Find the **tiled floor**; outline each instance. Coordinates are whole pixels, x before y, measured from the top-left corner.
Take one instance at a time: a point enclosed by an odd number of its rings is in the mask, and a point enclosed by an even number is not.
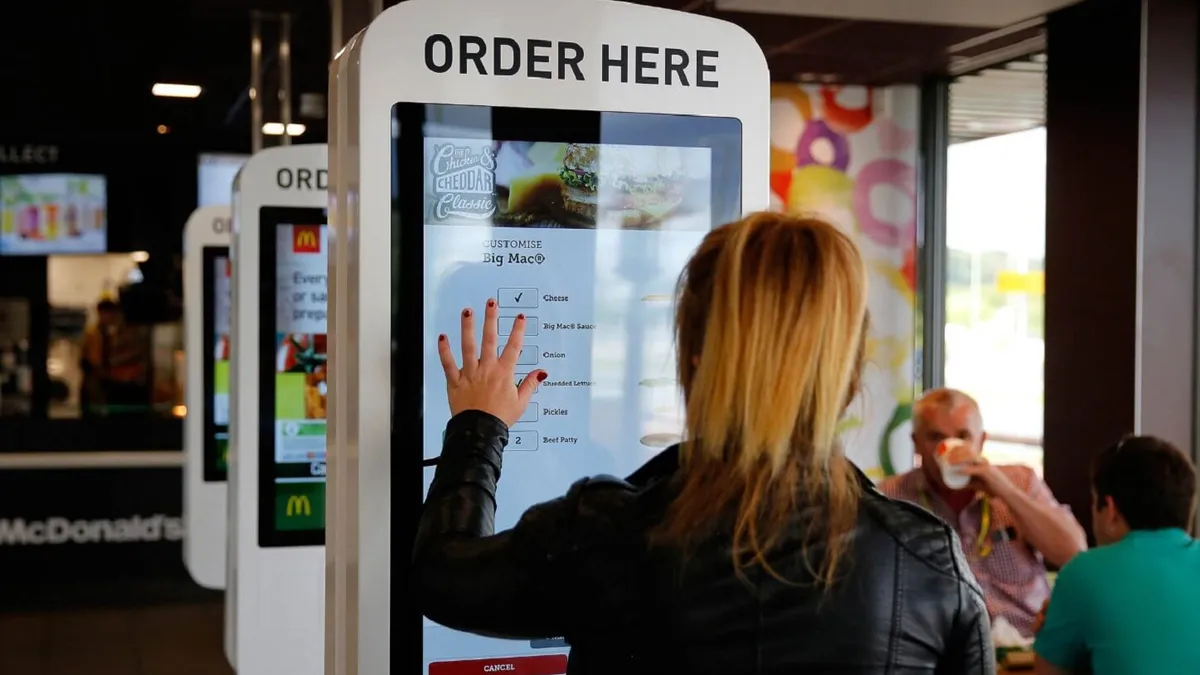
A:
[[[47,594],[43,603],[24,602],[18,609],[0,610],[0,675],[233,675],[222,650],[223,607],[219,596],[201,592],[142,594],[142,606],[136,606],[128,597],[138,598],[138,589],[122,589],[127,591],[123,602],[107,593],[91,594],[79,591],[73,604],[68,597]]]

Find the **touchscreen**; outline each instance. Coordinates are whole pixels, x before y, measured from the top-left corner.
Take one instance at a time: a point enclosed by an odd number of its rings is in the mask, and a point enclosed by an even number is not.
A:
[[[261,274],[260,431],[260,546],[291,546],[324,545],[326,450],[327,353],[327,231],[323,209],[264,209],[260,219],[262,255]]]
[[[204,420],[204,480],[209,483],[226,481],[229,438],[229,384],[231,284],[231,263],[227,247],[204,247],[204,336],[209,342],[205,355],[204,372],[205,403]]]
[[[537,367],[549,372],[522,419],[511,428],[497,500],[496,530],[510,528],[530,505],[561,496],[575,479],[594,474],[626,475],[682,436],[683,408],[675,377],[673,326],[674,287],[685,263],[710,228],[736,218],[740,210],[740,122],[724,118],[397,104],[394,200],[398,241],[396,331],[416,323],[412,310],[420,306],[423,392],[406,385],[401,372],[394,373],[396,391],[403,393],[395,416],[422,413],[423,460],[438,457],[448,413],[443,374],[436,351],[437,334],[457,335],[461,309],[469,306],[482,313],[486,298],[495,298],[501,308],[500,333],[506,336],[518,312],[528,317],[516,380]],[[425,672],[434,675],[468,667],[491,671],[565,673],[567,645],[562,637],[515,641],[461,634],[426,620],[423,628]],[[426,491],[435,470],[423,469]],[[411,261],[425,261],[414,273]],[[398,435],[398,451],[407,443]]]

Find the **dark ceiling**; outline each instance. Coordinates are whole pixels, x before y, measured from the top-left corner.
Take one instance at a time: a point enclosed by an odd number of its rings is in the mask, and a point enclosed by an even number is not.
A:
[[[6,9],[7,20],[1,49],[7,66],[0,75],[0,91],[5,92],[0,110],[0,139],[10,142],[106,137],[117,139],[154,138],[159,124],[172,131],[156,141],[198,146],[206,150],[246,151],[250,145],[248,107],[250,11],[256,9],[271,12],[287,11],[293,14],[293,86],[295,94],[326,91],[326,65],[331,54],[329,0],[181,0],[148,4],[73,0],[45,3],[15,0]],[[713,11],[706,0],[652,0],[642,3],[715,15],[743,26],[761,41],[776,81],[833,81],[868,84],[913,82],[930,73],[945,72],[952,57],[970,56],[1028,38],[1038,27],[988,40],[979,38],[988,31],[975,28],[865,22]],[[195,83],[204,86],[204,94],[197,100],[155,99],[149,92],[153,81]],[[311,121],[303,141],[324,141],[323,121]],[[272,60],[275,44],[269,35],[264,48]],[[952,53],[951,48],[969,41],[980,43]]]

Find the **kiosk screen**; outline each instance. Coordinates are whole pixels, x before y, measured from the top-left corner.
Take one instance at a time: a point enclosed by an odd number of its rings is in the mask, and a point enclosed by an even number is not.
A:
[[[402,352],[394,371],[396,452],[413,443],[403,435],[422,428],[423,460],[439,456],[448,412],[443,375],[436,351],[437,334],[457,335],[461,309],[471,307],[481,314],[486,297],[499,301],[501,335],[505,336],[518,312],[527,315],[527,330],[517,378],[538,367],[549,372],[523,418],[511,429],[497,501],[496,530],[510,528],[527,507],[562,495],[575,479],[594,474],[626,475],[681,437],[683,408],[676,383],[672,333],[674,285],[686,261],[710,228],[737,218],[740,211],[741,122],[733,118],[409,104],[397,104],[393,112],[393,240],[400,246],[393,261],[393,341]],[[501,670],[565,667],[564,639],[513,642],[461,634],[425,621],[424,650],[427,673],[444,670],[449,662],[481,659]],[[414,354],[421,353],[423,384],[410,376]],[[435,470],[426,469],[424,478],[427,491]],[[412,541],[393,533],[393,542]]]
[[[203,334],[208,342],[203,364],[205,409],[203,413],[204,425],[203,474],[205,482],[224,482],[227,477],[227,463],[229,439],[229,383],[231,284],[231,264],[228,247],[207,246],[203,248],[203,287],[204,291],[203,310]]]
[[[326,465],[327,323],[327,230],[324,209],[263,208],[260,217],[261,236],[260,287],[261,328],[260,332],[259,517],[259,544],[264,547],[323,545]]]

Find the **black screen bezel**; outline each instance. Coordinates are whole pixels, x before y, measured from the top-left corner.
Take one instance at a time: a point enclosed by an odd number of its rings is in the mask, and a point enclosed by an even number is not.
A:
[[[203,271],[202,276],[203,300],[202,330],[203,360],[203,445],[203,479],[205,483],[222,483],[227,481],[228,472],[219,468],[217,464],[217,450],[216,434],[219,430],[215,420],[215,346],[212,342],[216,334],[215,328],[216,290],[217,276],[215,270],[215,263],[222,258],[229,260],[230,246],[204,246],[202,252]],[[228,424],[223,429],[228,434]]]
[[[319,207],[261,207],[259,218],[259,372],[258,515],[258,544],[263,548],[325,546],[325,529],[280,531],[275,528],[275,430],[274,423],[276,395],[275,388],[275,357],[277,346],[275,342],[276,296],[277,228],[283,225],[327,225],[327,210]]]
[[[710,116],[454,105],[399,101],[392,107],[392,171],[391,332],[393,353],[391,375],[392,407],[392,456],[412,459],[392,462],[391,539],[392,579],[404,578],[418,522],[407,509],[421,513],[424,497],[424,454],[410,451],[413,430],[423,430],[424,382],[411,374],[423,371],[424,334],[412,326],[424,326],[424,189],[426,121],[433,120],[449,127],[452,119],[458,138],[524,141],[598,143],[676,147],[708,147],[712,152],[712,196],[714,219],[736,219],[741,213],[743,123],[736,118]],[[408,605],[405,584],[392,584],[391,592],[395,631],[392,650],[401,645],[403,632],[423,630],[419,609],[400,619],[401,608]],[[487,124],[469,125],[472,118]],[[395,355],[406,354],[403,364]],[[393,663],[401,656],[393,651]]]

